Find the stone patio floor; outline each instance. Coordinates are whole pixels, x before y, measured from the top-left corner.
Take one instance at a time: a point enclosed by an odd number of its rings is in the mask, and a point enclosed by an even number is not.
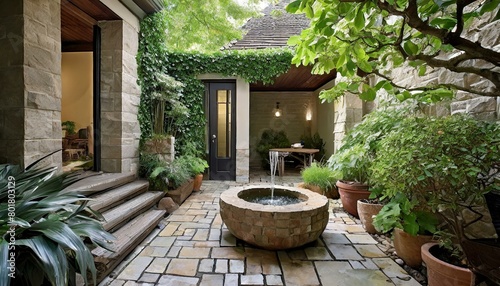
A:
[[[380,250],[376,240],[366,233],[358,220],[351,217],[344,212],[338,200],[330,200],[330,215],[329,222],[323,234],[317,241],[296,249],[281,251],[269,251],[250,246],[232,236],[225,227],[220,217],[218,201],[221,193],[232,186],[242,185],[234,182],[203,181],[202,191],[193,193],[178,209],[163,220],[158,228],[135,249],[100,285],[170,285],[174,286],[191,285],[301,285],[371,285],[421,285],[404,271],[405,270]],[[301,180],[299,176],[285,176],[276,178],[276,184],[293,185]],[[251,183],[265,182],[270,181],[269,175],[251,176]]]

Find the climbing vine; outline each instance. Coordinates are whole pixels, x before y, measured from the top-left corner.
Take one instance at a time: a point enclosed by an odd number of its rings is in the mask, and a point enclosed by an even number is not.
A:
[[[165,32],[166,23],[160,12],[147,17],[141,22],[141,29],[139,45],[138,64],[139,83],[142,89],[138,120],[141,126],[142,138],[148,138],[151,134],[151,127],[150,114],[152,89],[155,85],[155,73],[166,73],[184,84],[183,94],[180,100],[190,111],[185,117],[178,120],[175,127],[177,131],[176,142],[177,152],[183,154],[183,147],[189,142],[195,144],[198,150],[204,150],[206,119],[204,113],[204,83],[196,78],[199,74],[216,73],[225,76],[239,76],[249,82],[261,82],[265,84],[271,84],[274,78],[288,71],[293,55],[290,49],[238,50],[231,50],[208,54],[192,52],[188,53],[174,52],[167,51],[165,47]]]

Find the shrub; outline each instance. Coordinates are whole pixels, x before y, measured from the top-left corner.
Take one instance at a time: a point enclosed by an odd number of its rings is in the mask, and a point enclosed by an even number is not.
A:
[[[289,148],[291,145],[289,139],[284,131],[277,131],[270,129],[263,131],[261,136],[261,140],[257,143],[256,150],[259,155],[260,154],[262,167],[265,169],[269,169],[269,150],[273,148]]]

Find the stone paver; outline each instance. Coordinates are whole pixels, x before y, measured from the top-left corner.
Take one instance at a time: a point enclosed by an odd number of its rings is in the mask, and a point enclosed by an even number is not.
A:
[[[142,274],[151,262],[153,259],[153,257],[148,257],[140,256],[135,259],[118,275],[118,279],[127,280],[138,280]]]
[[[156,273],[160,273],[160,274],[164,273],[171,259],[167,258],[154,258],[154,259],[147,269],[146,268],[146,272]]]
[[[346,234],[346,237],[354,244],[377,244],[377,242],[371,235],[364,233],[366,234]]]
[[[420,284],[410,276],[396,263],[379,249],[377,241],[364,231],[359,221],[341,211],[340,200],[330,200],[329,220],[326,228],[319,240],[297,249],[278,251],[271,251],[255,248],[235,238],[228,230],[221,220],[218,203],[220,194],[229,187],[242,185],[234,182],[204,181],[202,191],[193,193],[181,206],[162,222],[164,228],[157,230],[146,239],[132,253],[129,258],[116,272],[115,278],[106,278],[99,286],[118,285],[171,285],[179,286],[202,285],[230,286],[251,285],[322,285],[326,286],[345,285],[387,285],[416,286]],[[301,180],[291,176],[276,179],[280,184],[291,185]]]
[[[199,260],[197,259],[172,259],[167,268],[166,273],[168,274],[172,274],[186,276],[196,276]]]
[[[194,277],[184,277],[169,275],[163,275],[159,280],[157,285],[168,286],[194,286],[198,285],[199,279],[200,278]]]
[[[241,285],[263,285],[264,283],[264,278],[262,274],[251,274],[249,275],[241,275]]]
[[[224,277],[224,275],[216,274],[203,274],[202,277],[201,281],[200,286],[208,286],[223,285]]]
[[[336,260],[363,260],[363,258],[356,250],[352,245],[330,244],[332,245],[328,245],[328,247],[334,256]]]

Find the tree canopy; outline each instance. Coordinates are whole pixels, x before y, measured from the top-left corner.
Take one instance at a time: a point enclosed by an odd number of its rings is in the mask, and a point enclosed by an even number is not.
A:
[[[169,50],[176,51],[190,51],[194,50],[202,52],[211,52],[216,51],[233,40],[242,38],[242,31],[240,28],[249,18],[257,16],[259,5],[269,2],[269,0],[250,0],[246,1],[228,0],[206,0],[202,1],[180,0],[166,0],[164,15],[167,25],[167,40],[165,44]]]
[[[477,37],[476,27],[472,23],[479,18],[487,24],[500,19],[498,8],[500,0],[298,0],[288,4],[287,11],[293,13],[305,13],[311,20],[311,26],[299,35],[289,38],[289,44],[296,47],[296,53],[292,63],[305,65],[314,64],[313,72],[321,74],[335,69],[346,79],[330,90],[325,91],[319,96],[324,100],[331,101],[341,96],[347,91],[354,93],[364,100],[374,100],[379,90],[383,89],[401,100],[415,98],[423,102],[435,102],[453,96],[454,91],[459,90],[485,96],[500,96],[500,53],[484,44]],[[394,82],[393,69],[404,66],[412,67],[419,76],[424,76],[431,69],[443,69],[460,74],[468,74],[480,79],[485,79],[492,83],[493,88],[488,89],[464,85],[460,82],[431,82],[420,86],[408,85],[402,86]],[[365,77],[373,73],[382,79],[374,87],[368,84]]]

